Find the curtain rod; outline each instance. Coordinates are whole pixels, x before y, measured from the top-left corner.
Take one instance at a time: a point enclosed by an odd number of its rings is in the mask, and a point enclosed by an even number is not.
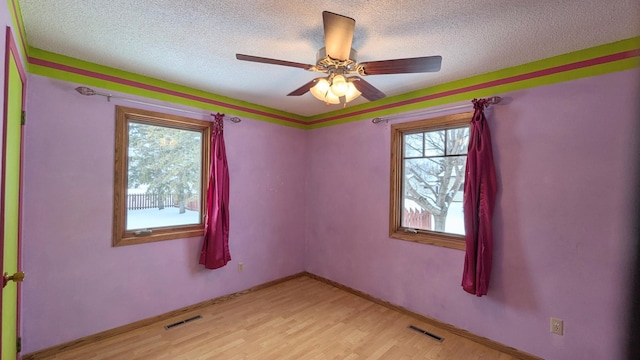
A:
[[[443,108],[433,109],[429,109],[422,111],[417,111],[410,114],[410,115],[419,116],[445,111],[455,110],[459,109],[468,108],[472,105],[469,104],[465,104],[461,105],[453,106]],[[495,96],[487,98],[488,102],[486,106],[493,105],[497,104],[501,102],[502,98],[498,96]],[[377,124],[382,122],[386,122],[385,123],[394,118],[394,116],[384,118],[378,117],[372,119],[372,123]]]
[[[143,101],[126,98],[125,97],[115,96],[110,94],[100,93],[88,87],[81,86],[74,89],[82,95],[89,96],[97,95],[106,97],[108,102],[113,98],[134,103],[146,105],[177,111],[199,115],[207,115],[200,112],[177,108]],[[239,117],[232,117],[227,119],[235,123],[238,123],[242,121]]]

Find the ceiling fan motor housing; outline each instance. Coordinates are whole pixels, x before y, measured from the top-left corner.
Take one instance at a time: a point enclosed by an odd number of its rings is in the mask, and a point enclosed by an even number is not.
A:
[[[316,58],[316,66],[314,70],[320,72],[326,72],[340,74],[352,73],[356,72],[357,56],[357,51],[352,48],[350,50],[349,59],[344,60],[336,59],[331,58],[326,52],[326,48],[324,47],[318,50]]]

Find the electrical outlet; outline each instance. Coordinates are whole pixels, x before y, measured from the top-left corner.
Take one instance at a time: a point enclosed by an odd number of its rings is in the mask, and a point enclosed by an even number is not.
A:
[[[238,272],[243,272],[244,265],[243,262],[239,262],[238,265]]]
[[[563,320],[552,317],[550,319],[550,329],[551,333],[552,333],[563,336]]]

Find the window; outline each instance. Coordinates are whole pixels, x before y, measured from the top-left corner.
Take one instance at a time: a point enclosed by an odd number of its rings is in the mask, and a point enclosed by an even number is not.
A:
[[[466,159],[469,135],[469,125],[472,119],[473,113],[462,113],[435,118],[391,125],[391,170],[390,237],[405,240],[458,249],[465,249],[464,234],[463,193]]]
[[[117,246],[204,235],[204,211],[206,188],[208,181],[209,148],[211,129],[211,122],[117,106],[116,113],[113,246]]]

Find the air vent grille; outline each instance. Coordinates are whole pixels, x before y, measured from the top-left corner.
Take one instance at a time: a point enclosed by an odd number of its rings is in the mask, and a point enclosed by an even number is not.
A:
[[[413,325],[409,325],[408,328],[415,331],[419,332],[425,335],[430,337],[435,340],[439,342],[441,342],[445,339],[441,337],[431,333],[427,331],[417,327]]]
[[[166,330],[169,330],[178,326],[183,325],[192,321],[193,321],[203,318],[199,315],[196,315],[196,316],[186,319],[167,325],[165,327]]]

